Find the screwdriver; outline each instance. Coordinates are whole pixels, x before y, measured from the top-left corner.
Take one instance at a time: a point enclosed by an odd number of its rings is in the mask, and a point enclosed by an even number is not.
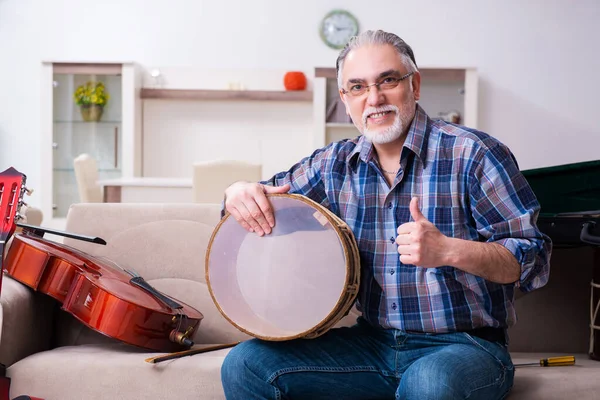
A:
[[[555,366],[566,366],[575,365],[575,356],[561,356],[559,357],[552,357],[548,358],[540,359],[539,363],[529,363],[515,364],[515,367],[528,366],[540,366],[544,367]]]

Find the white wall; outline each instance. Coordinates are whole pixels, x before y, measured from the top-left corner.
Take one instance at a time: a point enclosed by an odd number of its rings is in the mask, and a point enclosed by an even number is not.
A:
[[[193,163],[219,159],[244,161],[262,165],[262,179],[267,179],[281,170],[288,169],[290,165],[314,150],[312,133],[314,129],[312,101],[250,101],[194,100],[172,99],[167,100],[145,99],[143,103],[143,136],[142,175],[153,177],[192,177]],[[230,84],[239,84],[247,90],[284,90],[283,80],[286,70],[269,68],[253,69],[203,68],[158,66],[160,73],[159,79],[153,79],[148,68],[144,73],[144,87],[180,89],[227,89]],[[308,76],[314,75],[314,69],[305,69],[304,73]],[[310,81],[306,89],[313,90]]]
[[[600,35],[600,2],[596,0],[501,0],[479,1],[457,0],[403,1],[315,0],[311,1],[257,0],[204,1],[200,0],[109,0],[93,2],[73,0],[0,0],[0,170],[12,166],[27,174],[30,186],[39,188],[40,64],[41,60],[136,61],[145,66],[186,66],[208,68],[268,68],[309,70],[316,66],[333,66],[338,53],[321,43],[317,30],[321,17],[332,8],[345,7],[359,18],[362,29],[382,29],[396,32],[414,48],[418,65],[432,67],[477,67],[480,75],[479,128],[499,138],[511,147],[524,169],[600,158],[600,126],[595,118],[600,109],[598,101],[600,60],[598,39]],[[34,194],[29,202],[34,205],[39,197]]]

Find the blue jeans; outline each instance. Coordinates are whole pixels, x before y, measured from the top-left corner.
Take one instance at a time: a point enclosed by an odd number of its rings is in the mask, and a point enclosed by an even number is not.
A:
[[[375,329],[360,317],[357,324],[351,327],[333,329],[316,339],[301,339],[279,342],[254,339],[241,343],[232,349],[222,365],[221,374],[223,386],[227,400],[244,399],[345,399],[482,399],[489,400],[505,398],[513,385],[514,369],[509,353],[504,346],[464,333],[433,334],[409,333],[397,330]]]

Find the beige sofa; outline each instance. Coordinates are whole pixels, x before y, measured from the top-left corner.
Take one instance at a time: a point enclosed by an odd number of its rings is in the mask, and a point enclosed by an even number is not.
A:
[[[0,299],[1,309],[0,362],[8,366],[8,374],[11,379],[11,398],[26,394],[50,400],[111,399],[224,399],[220,378],[220,367],[228,349],[152,364],[143,360],[158,353],[151,353],[119,343],[84,327],[57,307],[57,303],[45,295],[32,291],[5,275]],[[75,204],[69,211],[66,231],[102,237],[108,244],[104,246],[64,238],[65,243],[95,255],[106,256],[123,265],[134,268],[155,287],[195,307],[205,315],[195,339],[196,344],[216,344],[245,340],[249,337],[231,326],[220,314],[213,303],[204,280],[204,258],[207,244],[213,229],[219,218],[219,206],[202,204]],[[587,355],[578,354],[577,366],[567,367],[517,369],[515,387],[509,399],[600,399],[600,362],[589,360]],[[535,361],[558,353],[515,353],[515,362]],[[339,323],[350,325],[357,316],[352,313]],[[534,337],[530,341],[540,341]]]

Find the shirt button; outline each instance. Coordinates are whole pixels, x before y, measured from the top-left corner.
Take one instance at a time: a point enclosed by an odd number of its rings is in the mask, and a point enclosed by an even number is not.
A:
[[[388,209],[392,209],[393,207],[393,206],[392,202],[389,202],[388,205]]]
[[[392,269],[390,271],[390,275],[394,275],[395,271],[396,270]]]
[[[392,303],[392,309],[395,310],[397,309],[397,307],[396,303]]]
[[[395,242],[395,238],[394,237],[390,237],[390,242],[393,243]]]

